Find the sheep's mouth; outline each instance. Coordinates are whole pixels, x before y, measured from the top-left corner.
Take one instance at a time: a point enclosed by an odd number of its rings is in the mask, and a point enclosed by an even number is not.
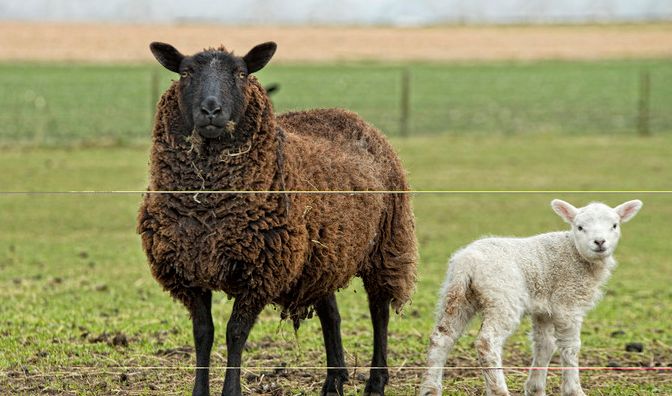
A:
[[[603,254],[601,253],[606,253],[607,251],[607,249],[603,247],[601,248],[591,249],[594,253]]]
[[[200,126],[196,128],[197,132],[204,138],[215,138],[219,137],[223,135],[225,131],[225,127],[212,124],[209,124],[204,126]]]
[[[215,122],[202,125],[197,125],[195,129],[202,137],[210,139],[218,138],[227,135],[233,135],[236,125],[236,123],[232,121],[228,121],[222,125]]]

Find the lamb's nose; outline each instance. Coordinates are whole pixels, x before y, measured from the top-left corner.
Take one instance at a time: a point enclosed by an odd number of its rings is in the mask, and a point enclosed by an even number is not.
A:
[[[598,239],[594,240],[594,242],[597,246],[601,248],[601,246],[602,248],[605,242],[606,242],[605,239]]]
[[[215,117],[220,113],[222,109],[220,105],[218,99],[213,96],[208,96],[201,104],[201,113],[205,116],[212,120]]]

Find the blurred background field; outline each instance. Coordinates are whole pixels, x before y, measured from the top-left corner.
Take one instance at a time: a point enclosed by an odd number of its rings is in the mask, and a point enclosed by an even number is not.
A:
[[[449,64],[432,63],[388,64],[353,63],[321,65],[286,64],[274,65],[258,74],[265,84],[279,83],[281,89],[272,97],[278,112],[315,107],[344,107],[359,113],[390,136],[441,134],[483,135],[548,134],[577,135],[634,135],[640,133],[669,134],[672,130],[672,62],[666,60],[546,61],[520,63],[507,61]],[[65,64],[6,64],[0,64],[0,86],[6,94],[0,97],[0,142],[36,145],[65,145],[84,142],[91,144],[103,142],[125,144],[147,142],[157,98],[174,77],[171,73],[150,65],[124,66]]]
[[[403,315],[391,321],[389,395],[412,395],[419,381],[436,299],[448,257],[455,249],[484,234],[527,235],[566,227],[548,206],[555,196],[581,205],[599,199],[613,205],[639,197],[646,204],[640,215],[626,226],[617,257],[620,263],[599,306],[587,317],[583,333],[582,366],[660,367],[661,371],[586,371],[581,375],[588,395],[672,394],[672,364],[670,226],[670,195],[665,193],[590,193],[599,190],[672,190],[672,27],[669,23],[573,26],[434,26],[427,28],[222,27],[218,25],[146,25],[0,22],[0,216],[0,388],[19,394],[188,394],[192,383],[193,348],[188,314],[152,280],[134,228],[140,194],[39,194],[46,191],[93,190],[145,190],[154,104],[173,76],[155,64],[146,48],[149,40],[167,40],[188,51],[222,43],[240,54],[257,42],[281,37],[279,57],[258,75],[264,85],[281,84],[272,98],[277,112],[314,107],[346,107],[358,112],[388,135],[400,154],[414,190],[571,190],[585,193],[415,194],[414,199],[421,258],[417,293]],[[244,388],[252,394],[313,395],[320,389],[323,373],[324,356],[318,320],[305,321],[297,336],[270,306],[253,331],[245,358]],[[365,294],[358,280],[339,294],[347,361],[350,366],[368,366],[371,350],[371,333]],[[483,386],[472,345],[478,326],[476,322],[449,359],[445,385],[451,394],[481,395]],[[223,329],[232,303],[219,294],[214,303],[216,338],[213,359],[213,394],[220,390],[226,353]],[[506,366],[525,367],[531,363],[526,321],[507,345],[504,361]],[[347,395],[360,394],[368,372],[360,368],[352,371]],[[525,369],[512,369],[506,371],[512,392],[521,393]],[[558,394],[560,373],[551,373],[549,394]],[[625,352],[628,342],[642,342],[643,353]]]

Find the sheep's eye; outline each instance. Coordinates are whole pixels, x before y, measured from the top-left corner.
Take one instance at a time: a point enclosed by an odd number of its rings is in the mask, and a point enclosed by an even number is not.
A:
[[[187,71],[182,71],[180,74],[182,78],[186,78],[189,77],[190,73]]]
[[[578,226],[578,230],[581,231],[583,231],[583,227],[582,226]]]
[[[617,223],[614,223],[612,228],[615,229],[617,228]]]
[[[241,79],[244,79],[246,77],[246,73],[244,71],[240,71],[237,73],[237,77]]]

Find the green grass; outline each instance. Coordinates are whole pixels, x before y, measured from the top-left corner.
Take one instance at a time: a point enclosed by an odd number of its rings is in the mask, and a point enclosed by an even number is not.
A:
[[[0,203],[0,388],[21,394],[43,392],[87,394],[187,394],[191,389],[193,357],[190,324],[186,310],[162,291],[151,275],[134,231],[139,195],[1,195]],[[672,240],[670,194],[586,194],[421,194],[414,197],[421,257],[417,294],[402,316],[391,319],[390,365],[395,367],[388,390],[390,395],[411,395],[418,383],[429,334],[433,324],[433,312],[448,257],[455,249],[484,234],[527,235],[566,227],[548,206],[554,196],[582,205],[594,199],[613,204],[640,197],[646,205],[636,219],[624,226],[624,235],[616,256],[620,264],[606,289],[605,299],[586,318],[583,334],[582,365],[605,366],[611,361],[624,365],[672,364],[670,321],[672,310],[672,265],[668,241]],[[414,189],[489,190],[672,190],[672,135],[642,139],[626,136],[566,136],[550,134],[531,134],[518,136],[485,136],[445,135],[393,140],[406,166]],[[148,151],[146,146],[99,148],[16,148],[3,150],[0,160],[1,191],[145,189]],[[324,358],[318,320],[305,321],[296,338],[289,323],[279,322],[279,312],[268,308],[254,329],[243,362],[250,369],[244,376],[247,389],[259,390],[259,386],[279,387],[287,394],[315,394],[321,385],[323,370],[289,369],[285,373],[255,366],[323,366]],[[348,365],[367,366],[371,351],[371,333],[365,294],[360,282],[339,293],[344,343]],[[590,395],[672,394],[669,373],[583,372],[582,379]],[[219,294],[212,305],[217,329],[213,358],[213,392],[220,392],[226,353],[223,329],[232,304]],[[466,395],[480,395],[484,386],[477,370],[463,370],[449,373],[444,383],[448,391]],[[504,361],[506,366],[527,366],[530,362],[527,319],[507,344]],[[476,321],[451,355],[448,364],[461,367],[478,365],[471,343],[479,325]],[[526,376],[522,370],[507,370],[510,389],[519,394]],[[362,369],[352,374],[347,394],[363,390]],[[644,353],[625,353],[624,344],[633,341],[644,343]],[[550,376],[549,394],[557,394],[560,375],[555,373]],[[112,337],[119,332],[127,336],[128,346],[113,345]],[[620,329],[624,335],[611,336]]]
[[[590,62],[548,61],[527,63],[401,64],[397,65],[358,63],[334,65],[308,65],[272,64],[258,74],[264,84],[281,83],[281,89],[273,98],[278,111],[318,107],[345,107],[356,111],[390,135],[397,135],[400,129],[401,75],[403,68],[408,67],[411,75],[409,132],[413,134],[451,133],[456,134],[629,134],[636,134],[640,71],[649,71],[651,78],[650,111],[650,128],[656,135],[672,132],[672,64],[667,60],[613,60]],[[145,141],[149,136],[156,95],[152,86],[152,73],[158,73],[158,90],[163,91],[175,76],[155,65],[109,66],[66,64],[0,64],[0,146],[18,142],[34,145],[61,145],[79,141],[119,143]]]

